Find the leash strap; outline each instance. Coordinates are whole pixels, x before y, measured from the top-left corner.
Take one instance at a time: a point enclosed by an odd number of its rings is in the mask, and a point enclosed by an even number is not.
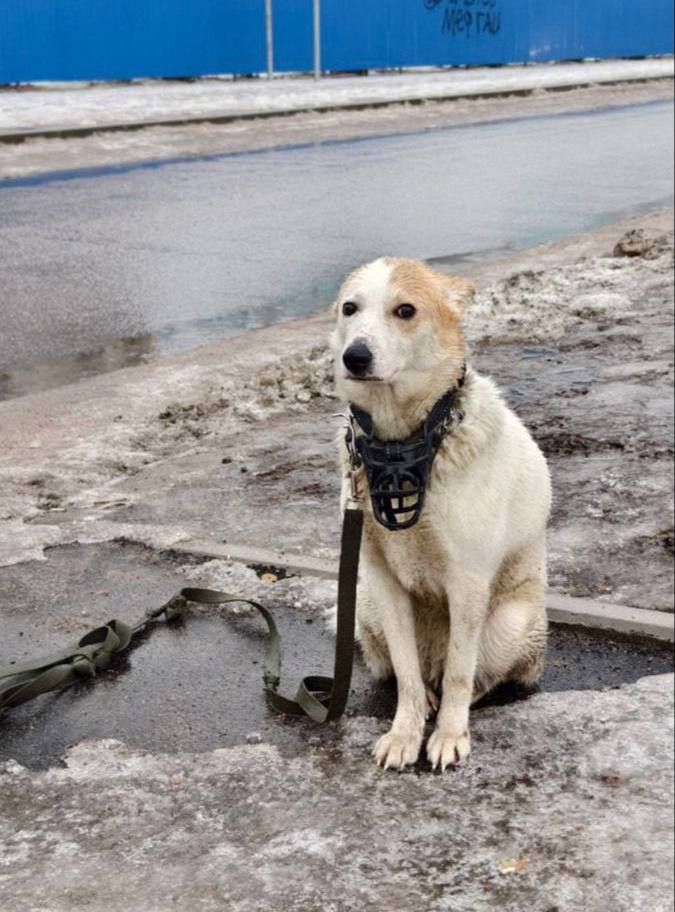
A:
[[[348,508],[344,513],[338,588],[338,619],[334,671],[333,678],[316,675],[305,677],[300,683],[295,699],[291,699],[279,693],[282,660],[280,635],[272,614],[261,604],[226,592],[200,588],[185,588],[160,608],[149,610],[133,627],[116,619],[87,633],[74,646],[35,661],[0,667],[0,717],[8,710],[49,692],[62,689],[85,678],[92,678],[109,666],[114,656],[126,650],[136,635],[155,623],[163,614],[168,622],[184,615],[190,602],[204,605],[247,604],[257,609],[267,625],[268,635],[264,667],[264,689],[270,705],[281,714],[308,717],[318,723],[336,720],[344,713],[350,693],[353,664],[357,579],[363,524],[362,510]]]

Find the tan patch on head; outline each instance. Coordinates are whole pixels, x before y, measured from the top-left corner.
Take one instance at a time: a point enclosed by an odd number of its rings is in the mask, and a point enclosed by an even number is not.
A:
[[[461,324],[464,302],[474,294],[474,286],[462,279],[443,275],[420,261],[399,259],[391,259],[386,261],[392,268],[391,286],[398,304],[407,303],[413,304],[418,309],[418,316],[414,320],[425,319],[433,321],[435,329],[443,347],[452,353],[463,354],[465,350],[465,344]],[[412,330],[415,321],[411,320],[409,324],[403,323]]]

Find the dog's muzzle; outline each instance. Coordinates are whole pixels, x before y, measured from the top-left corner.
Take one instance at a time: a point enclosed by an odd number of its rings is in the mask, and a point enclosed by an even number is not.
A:
[[[444,439],[464,418],[464,412],[456,406],[459,393],[464,381],[464,373],[458,387],[448,392],[435,405],[423,425],[408,438],[398,441],[381,441],[373,435],[373,423],[369,414],[356,406],[351,406],[352,425],[347,434],[347,446],[353,468],[364,468],[368,481],[373,513],[377,522],[392,532],[412,528],[419,520],[423,511],[429,478],[435,457]],[[361,429],[362,435],[355,434],[355,425]]]
[[[388,529],[394,531],[408,529],[418,522],[424,506],[427,483],[435,450],[430,452],[426,442],[408,443],[401,441],[381,442],[372,438],[358,437],[357,448],[367,475],[373,512],[377,521]]]

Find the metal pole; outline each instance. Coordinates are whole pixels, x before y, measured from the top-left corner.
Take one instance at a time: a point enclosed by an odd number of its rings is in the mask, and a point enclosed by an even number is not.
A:
[[[265,0],[265,15],[266,37],[267,78],[272,79],[274,72],[274,45],[273,22],[273,0]]]
[[[322,71],[321,48],[321,13],[320,0],[313,0],[314,12],[314,79],[321,79]]]

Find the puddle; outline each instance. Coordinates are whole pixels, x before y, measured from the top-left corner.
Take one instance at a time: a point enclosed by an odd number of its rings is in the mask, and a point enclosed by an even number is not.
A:
[[[227,618],[199,615],[173,625],[159,624],[95,682],[86,682],[59,694],[48,695],[15,710],[0,721],[0,761],[12,758],[29,767],[43,768],[57,763],[68,746],[87,739],[116,738],[135,748],[159,752],[198,752],[244,743],[252,737],[275,743],[284,752],[295,755],[318,743],[340,742],[339,727],[319,728],[305,721],[281,719],[265,705],[261,684],[264,637],[261,622],[247,617]],[[51,550],[48,561],[0,570],[0,593],[5,614],[1,663],[11,657],[38,656],[78,637],[85,629],[113,616],[131,619],[165,600],[185,581],[168,562],[159,562],[140,548],[106,545],[85,547],[72,546]],[[672,649],[669,645],[574,629],[554,628],[551,635],[548,666],[541,686],[543,691],[592,690],[617,687],[648,675],[673,671]],[[274,611],[284,643],[284,691],[292,696],[301,677],[310,673],[331,673],[334,642],[321,619],[307,610]],[[390,684],[375,684],[357,659],[348,713],[391,719],[395,704],[395,688]],[[524,698],[524,693],[505,688],[488,700],[490,704]]]

